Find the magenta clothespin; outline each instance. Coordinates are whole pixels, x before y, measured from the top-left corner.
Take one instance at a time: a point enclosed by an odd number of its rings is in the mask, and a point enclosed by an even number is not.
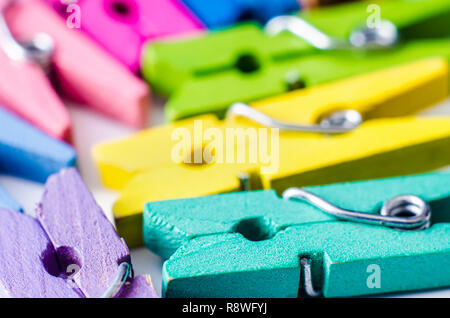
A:
[[[113,227],[97,204],[76,170],[72,168],[51,176],[47,182],[41,202],[37,209],[37,219],[12,211],[0,210],[0,296],[23,297],[158,297],[148,276],[140,276],[133,278],[129,251],[124,241],[118,237]]]
[[[54,52],[52,56],[52,65],[55,72],[57,85],[63,94],[96,110],[116,119],[135,127],[141,127],[146,123],[150,92],[148,86],[81,32],[69,28],[64,20],[59,17],[56,13],[39,0],[13,2],[6,10],[6,19],[14,36],[23,41],[34,37],[38,33],[46,33],[51,37],[54,43]],[[121,46],[127,46],[122,41]]]
[[[35,46],[39,40],[41,58],[38,62],[37,56],[32,56],[28,48],[17,42],[11,34],[3,15],[4,3],[2,2],[0,6],[0,103],[5,107],[17,114],[47,133],[52,136],[66,141],[70,139],[70,118],[67,110],[55,92],[44,70],[44,69],[52,50],[51,40],[41,35],[34,38]],[[41,45],[47,44],[45,48]]]
[[[140,70],[141,48],[145,41],[164,37],[190,34],[202,31],[204,27],[198,18],[193,15],[181,1],[177,0],[79,0],[75,3],[80,7],[81,17],[81,29],[87,33],[103,47],[131,70],[136,73]],[[45,0],[66,19],[72,13],[72,9],[59,0]]]

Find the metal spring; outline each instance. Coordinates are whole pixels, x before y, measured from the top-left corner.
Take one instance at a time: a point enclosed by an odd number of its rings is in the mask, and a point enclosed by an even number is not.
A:
[[[400,230],[418,230],[428,228],[430,224],[431,211],[427,203],[419,197],[412,195],[405,195],[397,196],[384,203],[379,214],[373,214],[342,209],[319,197],[305,190],[298,188],[289,188],[283,194],[283,198],[288,199],[298,199],[303,200],[317,207],[326,213],[334,216],[339,219],[355,222],[370,224],[388,227]]]

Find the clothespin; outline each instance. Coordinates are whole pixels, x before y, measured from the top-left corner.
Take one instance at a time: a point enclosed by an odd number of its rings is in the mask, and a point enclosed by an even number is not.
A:
[[[122,65],[83,34],[70,29],[62,19],[50,8],[40,1],[33,0],[21,2],[13,2],[7,7],[5,12],[6,20],[14,37],[22,42],[34,38],[37,34],[46,33],[53,40],[54,49],[51,59],[51,65],[56,77],[57,87],[64,95],[76,101],[87,105],[93,109],[127,124],[137,127],[143,127],[147,118],[147,111],[149,100],[149,90],[146,84],[131,73]]]
[[[264,0],[225,0],[213,1],[201,0],[182,0],[201,20],[207,27],[212,29],[229,26],[244,20],[255,20],[264,23],[272,17],[297,11],[301,8],[298,0],[282,0],[278,1]]]
[[[73,15],[75,10],[79,10],[82,21],[80,28],[132,71],[136,73],[140,71],[141,49],[144,41],[170,36],[186,35],[201,32],[204,28],[203,24],[178,0],[143,0],[97,1],[81,0],[76,3],[77,9],[70,4],[65,4],[58,0],[45,0],[66,19]]]
[[[6,210],[0,211],[1,226],[0,237],[0,264],[0,295],[12,297],[127,297],[131,295],[141,297],[157,297],[148,276],[133,279],[133,272],[128,248],[123,240],[118,237],[113,227],[97,204],[76,170],[72,168],[51,176],[47,182],[41,202],[37,209],[37,220],[29,216]]]
[[[303,90],[254,103],[251,107],[240,104],[234,104],[225,122],[212,115],[201,116],[164,126],[152,128],[125,139],[102,144],[94,148],[93,155],[104,183],[108,187],[121,190],[121,196],[113,208],[119,233],[132,245],[140,244],[141,212],[145,202],[199,196],[246,189],[249,184],[251,189],[270,188],[282,191],[289,187],[322,184],[423,172],[449,164],[450,118],[403,118],[398,116],[413,114],[444,99],[448,93],[448,62],[441,59],[428,59]],[[241,128],[245,132],[249,127],[263,147],[254,142],[250,145],[246,136],[243,142],[233,138],[229,147],[227,133],[228,128]],[[255,153],[255,145],[258,151],[267,151],[267,160],[256,154],[258,160],[250,160],[249,152]],[[208,149],[216,154],[208,161],[203,160]],[[232,160],[224,159],[226,151],[234,151]],[[244,151],[244,158],[239,163],[236,158],[238,151]],[[264,127],[273,129],[263,129],[266,134],[258,131]],[[276,128],[280,129],[278,139]],[[212,144],[217,137],[217,144]]]
[[[13,198],[1,187],[0,188],[0,209],[7,209],[7,210],[23,212],[22,208],[18,202]]]
[[[144,212],[144,237],[147,247],[167,260],[163,267],[163,297],[298,297],[309,296],[342,297],[438,288],[450,285],[450,269],[447,265],[450,260],[450,173],[434,173],[421,175],[355,182],[287,190],[281,198],[272,190],[223,194],[196,198],[148,203]]]
[[[76,161],[76,152],[71,146],[59,140],[53,138],[7,111],[0,106],[0,173],[5,173],[32,180],[44,183],[48,176],[64,168],[74,166]]]
[[[49,55],[52,49],[52,44],[48,37],[41,35],[34,37],[32,42],[26,46],[17,42],[11,34],[8,25],[3,16],[3,7],[0,7],[0,66],[2,71],[0,74],[0,103],[9,109],[54,137],[65,140],[70,140],[70,134],[71,124],[68,112],[52,87],[50,82],[44,69],[48,66],[49,60]],[[31,50],[34,46],[35,50]]]
[[[389,67],[426,57],[442,56],[448,59],[450,55],[449,27],[445,27],[450,19],[450,3],[446,0],[416,1],[396,0],[380,2],[381,22],[373,27],[366,26],[368,2],[361,2],[302,13],[298,16],[276,17],[267,24],[264,30],[257,24],[245,24],[179,41],[164,41],[150,43],[144,53],[142,73],[145,79],[161,94],[169,97],[165,110],[167,119],[172,121],[205,113],[224,114],[229,105],[237,101],[250,102],[290,91]],[[423,27],[423,31],[418,33],[417,28]]]

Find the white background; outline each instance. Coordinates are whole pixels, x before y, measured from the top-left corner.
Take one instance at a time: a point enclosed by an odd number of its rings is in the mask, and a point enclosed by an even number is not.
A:
[[[73,140],[78,153],[78,166],[85,181],[89,188],[93,193],[97,201],[111,221],[113,221],[112,210],[113,203],[118,197],[118,193],[105,188],[101,183],[91,155],[91,150],[94,145],[102,141],[111,140],[133,134],[135,131],[119,123],[104,117],[81,106],[66,102],[71,113],[73,124]],[[34,216],[34,210],[40,199],[43,189],[43,185],[7,176],[0,176],[0,184],[21,203],[26,213]],[[161,259],[144,248],[138,248],[131,251],[133,266],[137,275],[147,273],[151,275],[156,289],[160,294],[161,286],[161,271],[162,263]],[[163,101],[157,100],[154,104],[150,120],[151,125],[163,123]],[[450,115],[450,99],[423,113],[422,115]],[[401,296],[438,297],[450,297],[450,289],[408,294]]]

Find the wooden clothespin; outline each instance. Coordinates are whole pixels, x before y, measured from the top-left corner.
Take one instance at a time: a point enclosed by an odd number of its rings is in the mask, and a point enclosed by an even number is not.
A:
[[[0,295],[10,297],[157,297],[148,276],[143,276],[133,279],[132,269],[129,251],[124,241],[118,237],[113,227],[97,204],[76,170],[72,168],[51,176],[47,182],[41,202],[37,209],[37,219],[19,213],[6,210],[0,211],[1,226],[0,237],[0,269]]]
[[[186,35],[201,32],[204,28],[203,24],[178,0],[115,0],[99,1],[79,0],[76,4],[79,9],[83,13],[80,28],[92,37],[97,42],[134,73],[140,72],[142,46],[144,42],[164,37]],[[67,19],[73,14],[75,9],[59,0],[46,0],[60,15]]]
[[[41,35],[34,38],[34,42],[28,43],[28,45],[33,45],[36,51],[31,51],[22,44],[18,43],[11,34],[7,23],[3,15],[4,8],[0,2],[0,66],[1,70],[0,77],[0,103],[5,107],[14,112],[52,136],[64,140],[70,140],[70,136],[71,124],[68,112],[56,93],[53,89],[45,71],[52,46],[50,41],[45,36]]]
[[[178,41],[170,40],[150,43],[144,53],[142,74],[157,92],[170,98],[165,108],[166,119],[173,121],[205,113],[223,115],[231,104],[238,101],[249,102],[295,90],[401,64],[422,58],[440,56],[449,59],[450,47],[448,22],[450,18],[450,3],[446,0],[417,1],[397,0],[380,2],[381,22],[372,26],[366,23],[370,16],[367,10],[368,2],[359,2],[317,10],[295,16],[284,16],[275,18],[263,29],[257,24],[246,24]]]
[[[44,133],[1,107],[0,108],[0,173],[4,173],[28,179],[39,182],[45,182],[48,176],[64,168],[74,166],[76,162],[76,152],[71,146]]]
[[[277,1],[265,0],[220,0],[216,1],[200,0],[182,0],[201,20],[208,28],[213,29],[234,25],[236,23],[246,20],[255,20],[264,23],[272,17],[297,11],[301,8],[298,0],[281,0]]]
[[[167,260],[163,267],[163,296],[185,298],[238,297],[344,297],[438,288],[450,286],[450,214],[450,173],[434,173],[421,175],[355,182],[287,190],[281,199],[274,191],[258,191],[224,194],[188,199],[147,203],[144,213],[144,237],[147,247]]]
[[[69,28],[64,20],[59,17],[53,10],[40,1],[14,2],[8,5],[5,11],[6,21],[11,30],[13,36],[22,43],[34,38],[37,34],[44,33],[49,36],[53,44],[54,48],[50,63],[56,78],[56,85],[61,93],[77,102],[86,104],[91,108],[115,119],[135,127],[143,127],[146,121],[149,102],[149,90],[146,84],[129,71],[112,57],[93,42],[85,35]],[[31,110],[38,113],[37,107]],[[18,81],[21,76],[17,75]]]
[[[258,115],[252,120],[241,117],[247,113],[238,111],[220,122],[214,115],[198,117],[173,124],[149,129],[129,138],[96,146],[93,155],[104,183],[108,187],[121,190],[121,197],[113,207],[119,232],[130,245],[141,244],[141,212],[145,202],[198,196],[242,190],[242,179],[253,189],[271,188],[281,192],[289,187],[322,184],[423,172],[450,164],[450,118],[423,118],[401,117],[426,108],[446,98],[448,94],[448,66],[446,61],[441,59],[428,59],[336,82],[296,91],[274,98],[261,101],[243,108]],[[233,139],[228,147],[227,129],[241,128],[241,132],[254,133],[253,143],[244,135],[244,142]],[[344,128],[347,123],[352,125],[336,134],[326,128]],[[227,151],[234,151],[231,162],[224,157]],[[269,157],[264,160],[257,152],[266,150]],[[244,151],[244,158],[239,162],[236,158],[238,151]],[[213,160],[205,160],[208,148]],[[275,138],[277,131],[272,129],[280,127],[279,138]],[[247,181],[240,177],[243,173],[249,176]],[[258,157],[252,161],[249,152]],[[267,121],[258,122],[261,117]],[[199,154],[200,161],[194,161]]]

